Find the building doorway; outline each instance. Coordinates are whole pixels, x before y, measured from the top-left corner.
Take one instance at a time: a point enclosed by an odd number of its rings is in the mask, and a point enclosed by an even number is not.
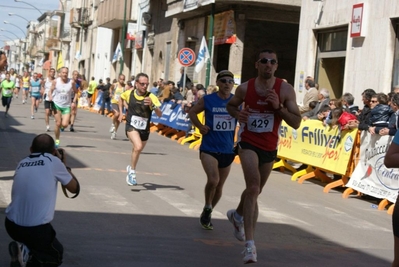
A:
[[[318,33],[318,50],[316,64],[315,80],[319,87],[320,88],[325,88],[329,90],[331,99],[335,98],[339,98],[343,95],[343,90],[345,67],[346,54],[347,36],[348,33],[346,28],[340,28],[338,29],[331,29],[328,31]]]

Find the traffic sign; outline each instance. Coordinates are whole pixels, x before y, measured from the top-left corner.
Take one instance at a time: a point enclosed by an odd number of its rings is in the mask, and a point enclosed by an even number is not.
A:
[[[195,62],[196,58],[195,54],[193,50],[189,48],[183,48],[179,51],[178,55],[178,59],[181,65],[182,65],[185,67],[191,66],[194,62]]]

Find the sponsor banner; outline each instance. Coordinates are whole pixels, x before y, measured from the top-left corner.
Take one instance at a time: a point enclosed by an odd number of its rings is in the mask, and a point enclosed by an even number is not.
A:
[[[87,90],[83,90],[79,98],[78,99],[78,107],[82,108],[83,107],[88,107],[89,105],[87,101]]]
[[[317,120],[307,120],[301,122],[301,126],[296,130],[292,128],[283,122],[280,128],[280,136],[278,146],[278,156],[287,159],[313,166],[328,171],[342,175],[346,173],[348,164],[351,158],[354,141],[357,134],[357,130],[339,132],[338,127],[331,128],[323,126],[322,122]]]
[[[214,39],[214,45],[227,44],[231,44],[235,43],[236,39],[236,28],[234,16],[234,12],[235,11],[231,10],[230,11],[226,11],[215,15],[214,20],[214,27],[213,31]],[[210,18],[211,17],[208,17],[208,22]],[[209,32],[212,29],[208,29]]]
[[[187,119],[187,114],[183,112],[181,105],[178,105],[173,102],[166,102],[168,103],[163,102],[161,108],[162,112],[162,116],[158,117],[153,111],[152,115],[151,120],[154,123],[159,123],[170,127],[177,130],[186,131],[191,130],[191,124],[188,118]]]
[[[387,199],[395,204],[399,188],[399,169],[389,169],[385,167],[384,162],[385,155],[394,136],[388,136],[372,135],[366,131],[362,131],[360,144],[360,160],[351,176],[349,182],[345,185],[359,192],[378,198]]]
[[[102,96],[103,92],[100,90],[95,90],[97,91],[93,94],[92,98],[94,98],[94,101],[93,110],[99,111],[101,109],[102,101]],[[93,100],[92,101],[93,103]]]

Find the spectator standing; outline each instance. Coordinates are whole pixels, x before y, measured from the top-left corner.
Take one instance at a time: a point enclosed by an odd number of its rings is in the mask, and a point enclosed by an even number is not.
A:
[[[108,113],[112,113],[111,101],[110,94],[110,90],[111,86],[110,79],[108,76],[106,79],[106,83],[104,84],[100,78],[100,82],[101,81],[99,86],[96,88],[102,91],[102,96],[101,115],[104,116],[105,116],[105,106],[107,109]]]
[[[391,98],[390,104],[391,110],[392,108],[393,113],[390,118],[388,123],[388,127],[376,127],[375,129],[375,133],[381,135],[388,135],[393,136],[396,134],[399,124],[399,94],[395,93],[394,93]]]
[[[375,128],[378,127],[388,127],[388,123],[390,118],[393,113],[393,111],[389,105],[388,104],[388,96],[383,93],[379,93],[377,94],[372,96],[370,103],[370,109],[371,109],[369,118],[368,122],[368,126],[369,126],[368,130],[371,134],[375,134]]]
[[[318,95],[318,100],[316,106],[312,109],[306,112],[301,115],[303,119],[303,120],[312,119],[318,119],[318,114],[320,110],[323,106],[328,105],[330,100],[329,96],[329,92],[328,89],[324,88],[323,88],[319,90]],[[310,107],[310,103],[314,102],[312,101],[310,102],[309,103],[309,109]]]
[[[169,80],[169,81],[166,82],[166,87],[165,85],[161,93],[161,97],[159,99],[162,103],[165,99],[169,99],[170,97],[171,92],[172,88],[176,85],[175,84],[174,82]],[[136,83],[137,85],[137,80]]]
[[[177,82],[177,86],[180,91],[184,91],[182,90],[186,88],[183,88],[184,81],[185,79],[185,84],[190,83],[192,83],[190,78],[189,78],[187,74],[184,77],[184,67],[181,67],[180,70],[181,76],[179,82]],[[185,94],[185,92],[182,93]]]
[[[305,81],[305,86],[306,92],[303,99],[303,103],[301,107],[300,105],[299,108],[301,114],[305,112],[309,111],[309,103],[312,101],[318,101],[318,91],[316,87],[315,88],[315,83],[313,79],[309,78],[308,77]]]
[[[55,148],[55,144],[53,138],[47,134],[42,134],[35,137],[30,148],[31,155],[20,161],[14,175],[11,193],[11,202],[6,209],[5,228],[10,237],[14,240],[9,245],[9,249],[11,256],[11,262],[10,266],[29,266],[57,266],[61,265],[63,257],[63,247],[56,237],[56,233],[51,224],[54,215],[57,193],[57,186],[59,181],[70,193],[77,193],[79,189],[77,181],[70,168],[66,166],[65,154],[62,161],[61,156]]]
[[[158,95],[158,90],[159,90],[158,86],[158,82],[153,82],[152,87],[150,90],[150,92],[156,96]]]
[[[240,202],[236,210],[228,210],[227,215],[229,220],[233,225],[236,238],[242,241],[246,240],[243,261],[247,263],[257,262],[257,254],[254,240],[255,226],[258,215],[258,207],[257,200],[271,172],[273,164],[277,154],[277,146],[281,121],[283,120],[290,126],[296,129],[300,126],[301,118],[296,101],[295,91],[291,85],[274,76],[278,66],[277,54],[271,50],[264,50],[259,53],[259,58],[255,64],[258,71],[258,76],[238,86],[235,94],[228,104],[227,109],[231,116],[238,119],[241,124],[239,136],[238,151],[243,169],[246,188],[242,194]],[[245,102],[245,108],[240,110],[240,106]]]
[[[354,104],[354,96],[350,93],[344,93],[342,97],[342,103],[344,108],[349,112],[357,116],[359,115],[359,107],[355,105]]]
[[[359,122],[358,129],[361,130],[367,130],[368,132],[369,125],[368,125],[371,108],[370,110],[370,103],[372,96],[376,94],[376,92],[372,89],[368,88],[370,89],[363,90],[365,91],[362,94],[362,101],[364,105],[363,109],[361,111],[359,110],[358,120]]]
[[[149,130],[152,111],[154,110],[158,117],[162,117],[162,112],[160,109],[161,104],[155,96],[149,92],[147,92],[148,82],[148,75],[144,73],[140,73],[136,75],[135,88],[137,89],[124,92],[121,96],[121,101],[119,101],[119,121],[122,121],[122,109],[125,102],[128,107],[126,122],[126,134],[133,146],[131,158],[131,165],[127,165],[127,172],[126,181],[128,185],[137,185],[136,172],[136,168],[140,155],[146,144],[149,137],[150,132]]]
[[[208,95],[200,99],[196,105],[191,108],[189,114],[192,124],[198,128],[202,135],[202,140],[200,148],[200,156],[201,162],[207,177],[207,182],[205,188],[205,205],[200,217],[200,223],[204,229],[213,230],[213,225],[211,221],[211,214],[213,209],[221,198],[223,186],[228,176],[233,161],[235,156],[234,151],[234,135],[237,122],[226,110],[226,105],[233,96],[231,93],[234,83],[234,76],[230,71],[226,70],[218,73],[216,84],[219,86],[219,91],[215,94]],[[200,122],[197,115],[204,111],[205,123]]]
[[[206,90],[206,94],[209,95],[207,94],[211,94],[218,91],[218,90],[217,86],[213,85],[209,85]]]

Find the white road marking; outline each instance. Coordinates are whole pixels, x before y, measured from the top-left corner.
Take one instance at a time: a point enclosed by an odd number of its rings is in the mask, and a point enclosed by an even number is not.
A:
[[[193,217],[198,217],[202,211],[205,203],[200,202],[188,195],[181,191],[161,190],[156,190],[151,192],[153,194],[166,202],[182,212],[188,216]],[[226,216],[222,213],[214,209],[212,213],[212,218],[222,219],[226,219]]]

